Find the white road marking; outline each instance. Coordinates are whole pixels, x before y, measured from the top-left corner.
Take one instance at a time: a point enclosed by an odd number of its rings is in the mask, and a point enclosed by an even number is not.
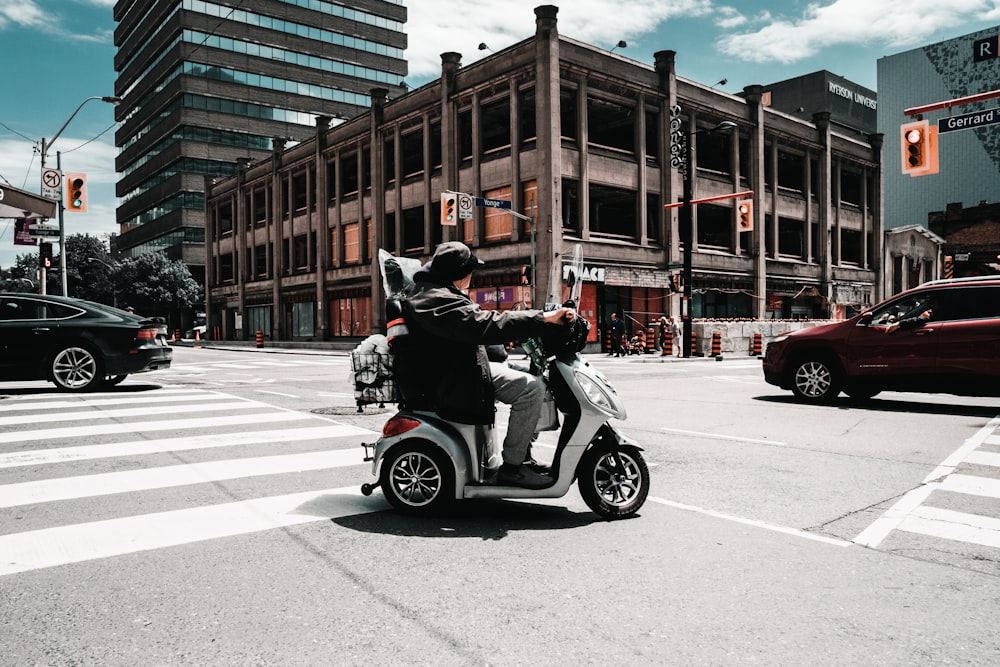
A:
[[[713,517],[769,530],[797,537],[825,543],[840,547],[851,546],[851,542],[812,533],[788,527],[735,516],[716,511],[680,503],[649,495],[648,500],[660,504],[679,509],[698,513]]]
[[[781,446],[787,446],[787,443],[773,440],[746,438],[742,437],[678,429],[664,428],[660,429],[665,432],[691,436],[732,441],[745,442],[756,444],[761,444]]]
[[[322,451],[176,465],[73,477],[49,479],[10,484],[0,486],[0,507],[8,507],[173,487],[236,479],[343,467],[363,464],[363,450],[359,449]]]
[[[77,421],[84,417],[91,420],[104,419],[198,412],[205,412],[221,410],[254,409],[271,408],[266,404],[244,399],[226,400],[227,396],[209,399],[203,397],[203,401],[197,405],[177,405],[153,407],[129,408],[113,410],[100,410],[87,413],[71,412],[54,413],[43,415],[22,415],[10,417],[0,417],[0,426],[5,426],[23,424],[33,424],[41,422],[49,423],[61,421]],[[206,402],[206,400],[215,400],[221,402]]]
[[[253,444],[260,444],[362,436],[378,436],[373,431],[344,424],[335,424],[315,427],[202,435],[188,437],[122,442],[94,445],[86,445],[14,452],[0,454],[0,468],[42,465],[75,461],[154,454],[171,451],[183,451]]]
[[[290,526],[386,510],[390,506],[381,496],[363,497],[358,485],[277,496],[51,528],[0,536],[0,576],[62,565]]]
[[[994,418],[967,440],[928,475],[920,486],[905,494],[881,516],[852,540],[859,545],[875,548],[894,530],[898,529],[912,515],[919,517],[918,509],[934,491],[939,490],[1000,498],[1000,480],[980,478],[967,475],[953,474],[956,467],[963,462],[981,445],[994,437],[994,433],[1000,425],[1000,416]],[[916,520],[906,523],[911,528],[918,526],[931,530],[928,523]],[[970,532],[964,532],[965,537],[970,537]],[[915,529],[909,532],[922,532]]]
[[[283,422],[316,419],[314,415],[303,414],[292,412],[269,412],[268,413],[219,416],[213,417],[113,424],[103,424],[0,433],[0,443],[16,442],[20,443],[37,440],[65,438],[74,438],[136,432],[190,429],[202,429],[221,426],[242,425],[261,423]]]
[[[217,398],[218,394],[204,392],[188,393],[183,395],[158,391],[154,394],[144,395],[129,394],[111,398],[72,401],[68,400],[40,400],[25,404],[10,404],[6,401],[0,405],[0,412],[16,412],[84,408],[125,404],[131,405],[155,403],[189,402],[205,401],[207,397]]]
[[[985,466],[1000,467],[1000,453],[975,451],[969,454],[966,459],[966,462]]]
[[[282,396],[286,397],[295,398],[299,398],[299,396],[291,394],[279,392],[263,390],[258,390],[258,394],[259,393]]]
[[[924,506],[916,509],[899,524],[898,530],[996,548],[1000,548],[1000,519]]]

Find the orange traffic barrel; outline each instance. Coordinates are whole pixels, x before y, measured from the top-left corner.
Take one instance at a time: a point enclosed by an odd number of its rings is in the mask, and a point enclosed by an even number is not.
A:
[[[690,351],[690,356],[698,356],[697,335],[693,330],[691,334]]]
[[[762,354],[762,334],[758,333],[754,333],[753,337],[751,355],[753,356],[757,356]]]
[[[721,333],[715,331],[712,335],[711,346],[711,356],[717,356],[721,354]]]
[[[667,333],[664,337],[663,342],[661,356],[672,356],[673,352],[673,346],[672,337]]]
[[[256,348],[263,348],[263,330],[257,329],[255,334]]]

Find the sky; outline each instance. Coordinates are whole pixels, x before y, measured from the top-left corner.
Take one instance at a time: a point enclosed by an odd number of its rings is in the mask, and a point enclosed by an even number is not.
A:
[[[561,35],[613,50],[618,55],[651,65],[656,50],[675,50],[678,75],[736,94],[746,85],[771,83],[825,69],[875,91],[877,59],[1000,24],[1000,0],[632,0],[626,5],[619,0],[506,0],[500,13],[496,0],[408,0],[408,84],[414,88],[440,76],[440,52],[459,51],[465,66],[534,34],[534,7],[543,4],[559,5],[558,28]],[[58,157],[63,171],[81,171],[88,174],[89,212],[64,214],[66,234],[107,234],[115,232],[114,112],[110,104],[86,98],[114,95],[113,0],[0,0],[0,183],[39,193],[41,173],[40,139],[50,139],[65,127],[47,153],[45,166],[56,167]],[[13,245],[13,220],[0,219],[0,267],[10,267],[17,255],[33,249]]]

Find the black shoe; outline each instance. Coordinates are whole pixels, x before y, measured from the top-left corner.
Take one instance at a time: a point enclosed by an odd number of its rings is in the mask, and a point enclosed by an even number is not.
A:
[[[512,486],[531,489],[540,489],[545,488],[551,485],[554,481],[549,477],[535,472],[525,465],[522,465],[510,471],[505,464],[500,470],[497,479],[497,485],[504,486]]]
[[[551,469],[549,465],[537,461],[532,458],[529,458],[524,461],[523,466],[538,474],[547,475],[549,474]]]

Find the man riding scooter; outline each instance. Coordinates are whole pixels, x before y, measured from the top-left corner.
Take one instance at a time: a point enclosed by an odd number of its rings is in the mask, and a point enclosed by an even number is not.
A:
[[[508,429],[503,445],[503,461],[497,477],[497,484],[534,489],[545,488],[553,483],[552,478],[525,464],[530,442],[540,415],[545,389],[542,379],[502,364],[489,361],[484,346],[541,336],[547,326],[573,322],[576,315],[572,309],[507,311],[484,311],[467,296],[473,270],[483,264],[464,243],[447,241],[438,246],[430,262],[414,275],[414,286],[400,305],[409,329],[410,345],[394,354],[394,370],[403,405],[409,409],[432,410],[445,419],[467,424],[494,424],[494,399],[511,405]]]

